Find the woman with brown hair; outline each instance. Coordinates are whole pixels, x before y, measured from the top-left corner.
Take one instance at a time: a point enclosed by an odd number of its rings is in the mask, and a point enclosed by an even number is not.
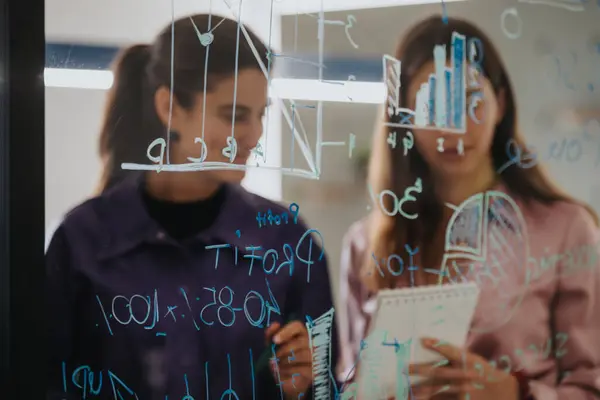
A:
[[[409,373],[427,377],[410,388],[417,398],[433,398],[498,400],[537,399],[600,399],[600,265],[597,256],[599,238],[597,217],[591,209],[559,191],[544,174],[539,166],[523,169],[507,156],[506,148],[514,143],[524,148],[518,129],[516,103],[508,74],[496,49],[482,31],[466,21],[431,17],[414,26],[400,43],[394,56],[402,63],[399,104],[383,118],[386,124],[374,137],[368,180],[375,197],[387,189],[403,201],[393,203],[392,196],[385,195],[369,216],[353,225],[345,236],[341,267],[341,303],[347,306],[338,312],[342,351],[338,372],[338,379],[351,378],[361,342],[367,334],[377,292],[381,289],[475,281],[480,289],[479,300],[464,350],[439,342],[434,338],[419,338],[423,347],[440,354],[448,363],[435,365],[410,365]],[[415,126],[409,130],[396,111],[402,107],[424,113],[426,120],[438,122],[434,109],[418,110],[418,93],[436,72],[440,45],[449,50],[454,39],[463,37],[468,46],[464,51],[471,55],[464,108],[460,105],[453,110],[467,116],[465,133],[458,134],[438,126]],[[400,273],[374,260],[387,259],[392,253],[404,259],[404,273]],[[402,147],[388,145],[390,135],[414,139],[414,147],[405,154]],[[454,48],[446,53],[446,66],[456,62]],[[414,268],[408,268],[409,255]]]
[[[316,320],[333,307],[326,257],[297,213],[289,216],[289,223],[260,226],[256,217],[271,211],[278,216],[289,211],[281,205],[242,189],[246,163],[263,132],[263,117],[267,107],[269,49],[251,30],[231,19],[203,14],[179,19],[164,29],[152,44],[131,46],[120,54],[114,66],[114,83],[109,93],[100,142],[105,171],[98,195],[75,208],[66,216],[54,234],[46,254],[46,282],[48,399],[94,398],[105,399],[253,399],[310,398],[314,379],[309,335],[304,319]],[[186,172],[170,171],[124,173],[122,163],[150,164],[151,160],[194,168]],[[152,143],[170,143],[162,148],[147,148]],[[336,354],[336,334],[330,348]],[[209,168],[223,162],[228,168]]]

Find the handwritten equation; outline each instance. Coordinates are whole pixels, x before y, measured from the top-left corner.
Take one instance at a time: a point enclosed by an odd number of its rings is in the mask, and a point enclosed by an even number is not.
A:
[[[529,257],[528,261],[528,266],[532,280],[540,279],[543,274],[556,274],[557,276],[564,277],[579,271],[589,271],[596,267],[600,256],[600,242],[596,243],[580,245],[560,252],[552,252],[546,247],[543,253],[540,257]]]
[[[568,138],[563,138],[552,140],[544,151],[539,151],[533,146],[521,147],[515,140],[509,140],[506,145],[506,154],[508,161],[498,169],[499,174],[503,172],[508,168],[514,165],[518,167],[527,169],[539,164],[540,161],[545,162],[556,162],[573,163],[580,162],[582,158],[587,154],[593,156],[593,168],[598,168],[600,165],[600,125],[597,120],[591,120],[580,130],[578,135]]]
[[[399,120],[384,123],[387,127],[398,128],[442,129],[447,132],[464,134],[466,130],[466,119],[467,115],[477,123],[481,123],[475,112],[482,99],[481,84],[483,53],[483,45],[478,38],[470,38],[453,31],[451,47],[448,55],[445,45],[436,46],[433,52],[436,70],[422,86],[416,95],[416,105],[414,110],[399,105],[401,61],[387,55],[382,56],[385,84],[388,90],[386,105],[389,116]],[[278,170],[285,174],[314,179],[319,179],[322,169],[322,149],[328,146],[344,146],[346,142],[333,142],[324,140],[322,121],[323,112],[322,101],[315,101],[316,105],[299,105],[291,99],[287,104],[280,98],[275,101],[294,135],[291,143],[292,163],[291,167],[234,163],[238,153],[238,145],[234,134],[235,128],[232,122],[232,135],[226,138],[226,146],[221,149],[219,157],[230,161],[207,161],[208,149],[204,136],[194,137],[194,143],[199,145],[199,157],[187,157],[189,163],[173,164],[169,162],[169,141],[159,137],[152,141],[146,150],[146,155],[151,164],[122,163],[121,168],[127,170],[160,171],[243,170],[254,167]],[[343,26],[348,39],[354,48],[358,48],[349,32],[356,22],[354,15],[348,15],[346,20],[326,21],[321,13],[317,17],[319,24],[319,83],[339,84],[323,80],[323,33],[325,24]],[[306,132],[297,108],[309,108],[317,114],[316,143],[313,150],[308,143]],[[268,52],[268,65],[256,54],[257,62],[270,83],[271,61],[278,57],[289,58],[289,56]],[[295,168],[293,160],[294,145],[298,145],[310,170]],[[251,153],[266,160],[267,150],[260,141]],[[198,41],[208,49],[212,44],[212,37],[198,31]],[[412,133],[408,132],[407,137],[403,142],[405,154],[414,144]],[[355,143],[355,134],[349,133],[348,152],[351,158]],[[243,36],[238,36],[238,41],[246,41],[248,36],[244,26],[239,24]],[[387,141],[396,147],[396,132],[392,132]],[[464,143],[460,138],[457,145],[459,153],[463,155]],[[438,150],[444,152],[444,139],[440,138]],[[446,58],[450,58],[450,66],[446,67]],[[355,79],[351,74],[347,81]],[[152,155],[158,149],[158,155]],[[235,11],[230,7],[235,16]]]
[[[513,352],[513,356],[505,354],[490,361],[490,363],[494,368],[498,368],[503,370],[507,373],[522,371],[530,366],[532,361],[546,359],[552,355],[557,361],[564,357],[569,352],[565,347],[569,337],[568,333],[558,332],[546,339],[545,343],[538,345],[533,343],[524,348],[516,348]],[[513,365],[515,359],[517,361]]]
[[[81,396],[82,400],[96,396],[101,396],[106,399],[111,393],[114,400],[121,400],[130,399],[141,400],[134,388],[110,369],[97,371],[93,371],[89,365],[80,365],[75,368],[69,378],[67,372],[68,366],[66,362],[62,363],[63,388],[64,394],[78,392]],[[232,398],[241,400],[236,391],[233,387],[232,389],[231,376],[232,367],[230,354],[227,354],[228,371],[229,381],[229,388],[223,391],[221,398]],[[189,387],[188,374],[184,374],[181,378],[185,384],[186,390],[186,395],[182,398],[190,400],[201,394],[191,394]],[[204,362],[204,370],[206,378],[206,398],[210,398],[209,391],[208,380],[210,368],[208,362]],[[252,349],[249,349],[249,362],[251,366],[251,380],[254,384],[255,379],[254,363]],[[256,399],[256,394],[254,390],[255,385],[253,384],[253,389],[252,400]],[[169,396],[165,395],[164,400],[169,400]]]
[[[160,297],[157,288],[152,295],[135,294],[130,296],[118,295],[113,297],[109,306],[102,303],[100,297],[96,294],[96,299],[110,335],[113,335],[112,323],[123,325],[137,325],[149,330],[153,330],[161,319],[167,319],[173,322],[191,321],[196,330],[200,330],[202,325],[209,327],[218,322],[221,326],[230,327],[236,322],[237,313],[243,312],[248,323],[253,327],[264,328],[270,324],[272,313],[281,316],[281,309],[271,290],[268,280],[265,279],[268,296],[266,300],[261,294],[254,290],[250,290],[243,298],[239,307],[233,307],[234,301],[240,303],[235,297],[235,293],[228,285],[218,289],[214,287],[205,287],[201,290],[210,294],[208,301],[203,301],[200,296],[195,297],[195,302],[201,304],[195,308],[193,297],[189,296],[184,288],[180,288],[181,299],[185,304],[186,310],[182,312],[177,305],[173,304],[164,306],[160,304]],[[250,301],[259,301],[259,316],[252,316],[249,305]],[[166,332],[156,332],[156,336],[166,336]]]

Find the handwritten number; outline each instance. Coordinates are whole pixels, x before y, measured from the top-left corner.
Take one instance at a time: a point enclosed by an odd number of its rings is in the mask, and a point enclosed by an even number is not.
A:
[[[527,169],[537,165],[538,161],[537,154],[533,150],[523,153],[523,151],[519,145],[515,140],[512,139],[506,142],[506,155],[509,160],[498,169],[498,173],[501,173],[509,167],[513,165],[516,165],[521,168]]]
[[[469,51],[469,66],[468,70],[470,79],[469,82],[469,87],[472,88],[476,88],[476,89],[481,87],[479,80],[483,74],[483,69],[481,65],[483,61],[483,45],[481,41],[477,38],[471,38],[468,45]]]
[[[394,149],[396,148],[397,142],[397,134],[395,131],[388,133],[387,143]]]
[[[202,138],[198,137],[194,138],[194,143],[201,143],[201,156],[197,158],[193,157],[187,157],[188,160],[195,163],[200,163],[204,162],[207,156],[208,150],[207,152],[207,147],[205,142]]]
[[[521,149],[515,141],[511,139],[506,144],[506,154],[508,161],[501,166],[497,171],[499,174],[503,172],[509,167],[516,164],[520,164],[521,158]]]
[[[403,206],[406,202],[415,201],[416,199],[411,193],[415,192],[420,193],[422,192],[422,186],[421,179],[417,178],[414,186],[410,186],[405,190],[403,198],[399,200],[395,193],[387,189],[380,192],[378,196],[376,196],[369,184],[368,188],[374,203],[378,201],[381,211],[388,216],[393,216],[399,213],[407,219],[416,219],[419,214],[408,214],[403,210]],[[390,196],[393,205],[391,210],[386,205],[384,196]]]
[[[230,162],[234,162],[232,161],[236,158],[237,152],[237,142],[235,138],[231,136],[227,138],[227,145],[226,147],[222,149],[222,155],[227,158],[229,158]]]
[[[556,346],[555,357],[558,359],[564,357],[567,353],[567,349],[563,348],[566,343],[568,339],[568,334],[564,333],[557,333],[555,338],[558,343]]]
[[[110,324],[109,319],[104,309],[104,307],[98,295],[96,295],[96,298],[100,308],[102,314],[106,324],[109,332],[112,337],[113,334],[112,329]]]
[[[200,313],[200,319],[201,319],[203,323],[210,326],[214,324],[214,321],[210,322],[206,321],[203,316],[203,314],[209,307],[217,305],[216,296],[216,289],[214,288],[208,288],[204,287],[203,289],[210,291],[213,295],[213,299],[211,303],[208,304],[204,307],[203,308]]]
[[[407,188],[404,194],[404,197],[399,201],[398,206],[398,212],[408,219],[415,219],[418,217],[418,213],[412,214],[408,214],[403,210],[403,206],[405,202],[415,201],[416,199],[411,193],[415,192],[420,193],[422,192],[422,186],[421,179],[417,178],[415,185]]]
[[[123,325],[127,325],[133,321],[139,325],[145,324],[150,316],[151,310],[151,299],[149,295],[145,297],[137,294],[132,296],[128,299],[127,297],[120,295],[114,296],[112,303],[112,312],[114,319],[118,322]],[[146,307],[146,314],[143,320],[139,320],[135,315],[133,311],[132,305],[135,298],[141,299],[145,303]],[[126,300],[125,308],[127,308],[129,314],[129,318],[125,321],[121,320],[117,315],[115,311],[115,301],[118,299],[122,299]]]
[[[483,96],[482,92],[478,91],[469,95],[469,105],[468,114],[471,119],[477,124],[481,124],[481,119],[478,118],[475,113],[479,105],[479,104],[483,102]]]
[[[404,154],[406,156],[408,152],[408,150],[412,149],[414,145],[414,137],[411,131],[407,131],[406,136],[403,140]]]
[[[232,308],[233,297],[234,291],[230,287],[226,286],[220,290],[219,293],[218,299],[221,304],[217,310],[217,316],[222,325],[228,327],[233,325],[235,321],[235,312],[241,310],[240,308]],[[231,319],[229,323],[224,323],[221,317],[221,311],[224,309],[230,311],[231,315]],[[229,298],[227,302],[223,302],[222,295],[224,290],[228,290],[229,294]]]
[[[478,62],[477,62],[470,58],[470,63],[471,63],[468,67],[467,71],[468,75],[468,88],[477,89],[482,88],[479,81],[482,73],[481,71],[481,67]]]
[[[500,356],[498,364],[495,360],[488,363],[494,368],[500,363],[505,363],[504,372],[508,374],[512,371],[520,371],[529,366],[529,363],[527,357],[522,349],[516,349],[514,353],[519,362],[517,366],[513,369],[511,358],[507,355]],[[544,349],[540,349],[536,344],[530,344],[526,349],[532,352],[535,359],[545,359],[549,357],[553,347],[552,338],[549,338],[545,343]],[[564,357],[567,351],[564,347],[568,339],[568,334],[564,333],[557,333],[555,336],[556,343],[554,345],[555,349],[555,358],[558,359]],[[480,369],[479,365],[475,365],[476,370]],[[544,350],[542,354],[540,350]]]
[[[232,307],[234,292],[230,287],[226,286],[219,291],[217,302],[217,296],[215,288],[208,288],[206,287],[202,289],[212,292],[212,301],[208,304],[203,307],[200,313],[200,318],[205,325],[212,326],[214,323],[214,321],[208,321],[203,317],[204,312],[211,307],[218,306],[216,314],[219,321],[222,325],[228,327],[233,325],[235,321],[235,312],[243,309],[239,308],[234,308]],[[224,322],[222,315],[222,310],[229,310],[231,314],[231,318],[228,322]],[[228,300],[225,301],[223,297],[223,292],[228,290],[229,296]]]
[[[359,47],[353,40],[349,32],[349,29],[353,27],[353,23],[357,22],[356,21],[356,18],[352,15],[348,15],[347,18],[347,23],[345,26],[345,33],[348,39],[354,48],[359,48]]]
[[[273,312],[278,315],[281,316],[281,311],[279,306],[272,292],[269,284],[267,279],[265,279],[266,284],[267,286],[269,297],[271,302],[267,301],[266,300],[267,318],[266,326],[270,326],[271,317],[271,313]]]
[[[481,85],[480,80],[483,76],[483,69],[481,65],[484,56],[483,49],[483,45],[480,39],[476,38],[470,38],[468,45],[469,52],[468,56],[469,64],[468,70],[469,78],[469,87],[475,89],[480,89]],[[482,122],[475,115],[475,111],[480,103],[483,101],[483,94],[480,90],[471,94],[469,103],[468,112],[470,118],[478,124]]]
[[[518,164],[519,167],[523,166],[522,165],[522,161],[523,153],[521,148],[517,142],[515,140],[511,139],[507,144],[507,155]]]
[[[246,317],[252,326],[263,328],[262,321],[265,316],[265,301],[263,297],[259,293],[255,291],[249,291],[245,298],[244,303],[244,310]],[[261,313],[259,318],[255,320],[253,319],[248,310],[247,306],[248,300],[255,298],[260,300],[261,304],[260,309],[261,307]]]
[[[379,272],[379,273],[382,277],[385,276],[380,264],[374,253],[372,253],[372,257],[375,263],[375,266]]]

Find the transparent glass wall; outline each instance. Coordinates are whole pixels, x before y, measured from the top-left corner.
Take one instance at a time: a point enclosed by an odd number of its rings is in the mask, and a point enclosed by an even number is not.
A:
[[[593,1],[378,1],[216,0],[133,2],[46,2],[45,226],[48,251],[56,268],[75,263],[81,290],[60,309],[69,325],[56,323],[65,357],[52,360],[58,394],[110,398],[116,394],[162,399],[168,396],[263,398],[282,395],[332,398],[344,391],[344,398],[401,398],[456,389],[456,380],[420,381],[407,371],[410,363],[428,363],[436,368],[469,370],[472,376],[459,394],[511,399],[521,395],[572,397],[600,394],[600,275],[598,217],[600,210],[600,5]],[[155,81],[111,95],[118,82],[114,62],[121,52],[137,43],[150,46],[138,75]],[[111,107],[129,106],[136,93],[147,100],[127,138],[113,135],[133,114],[111,116]],[[286,346],[274,347],[270,322],[299,330]],[[137,182],[139,190],[102,190],[111,164],[119,180]],[[228,186],[244,190],[207,206],[208,189]],[[208,25],[183,28],[192,14],[211,14]],[[219,56],[229,60],[221,75],[202,66]],[[170,202],[173,210],[152,208],[152,199]],[[247,54],[258,59],[251,67],[237,68]],[[228,20],[247,24],[224,35]],[[180,107],[188,90],[193,93],[192,108]],[[168,229],[193,231],[182,240]],[[223,111],[211,121],[211,101]],[[431,347],[420,341],[426,336],[440,341]],[[248,46],[253,31],[263,44]],[[216,219],[204,227],[208,207]],[[101,132],[112,138],[102,149]],[[218,43],[238,43],[231,52]],[[154,133],[147,126],[161,119]],[[117,155],[117,142],[128,149]]]

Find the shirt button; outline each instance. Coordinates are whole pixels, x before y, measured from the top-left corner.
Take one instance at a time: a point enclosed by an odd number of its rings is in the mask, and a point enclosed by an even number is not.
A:
[[[157,233],[157,239],[161,240],[165,239],[165,233],[161,231]]]

